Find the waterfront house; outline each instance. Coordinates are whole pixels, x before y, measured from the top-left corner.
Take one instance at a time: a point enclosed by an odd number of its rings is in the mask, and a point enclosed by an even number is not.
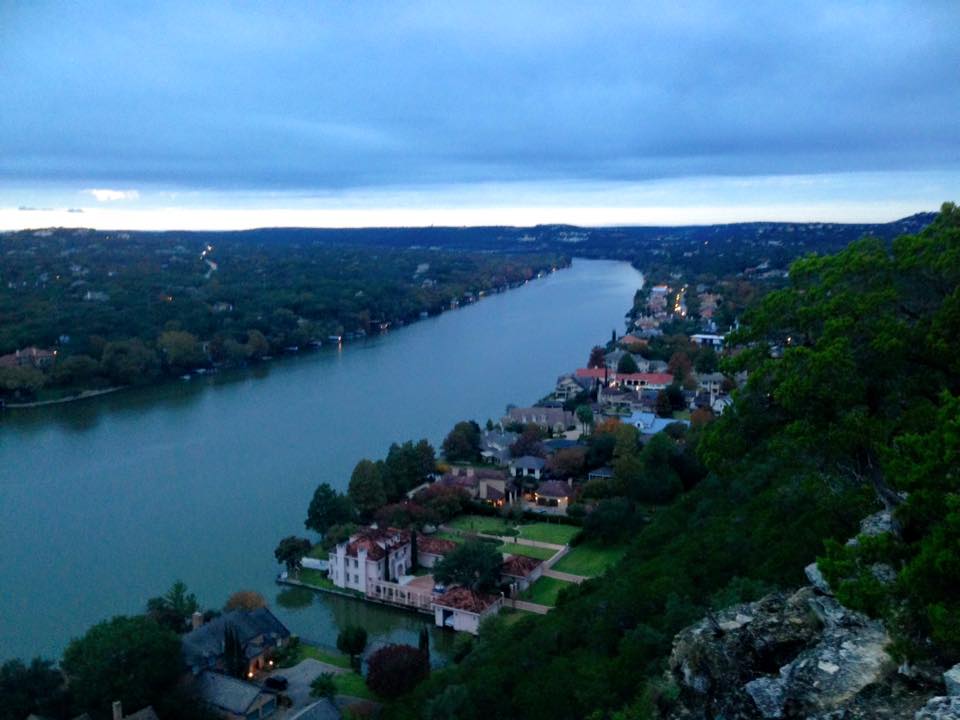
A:
[[[546,464],[545,460],[541,458],[527,455],[511,460],[510,467],[515,477],[521,478],[530,477],[539,480],[542,474]]]
[[[366,594],[368,584],[377,581],[394,581],[407,573],[412,563],[412,556],[410,535],[409,531],[392,528],[380,529],[374,525],[353,535],[345,542],[338,544],[329,555],[329,578],[337,587],[357,590]]]
[[[663,431],[668,426],[672,424],[678,423],[689,426],[689,420],[677,420],[670,418],[662,418],[651,412],[639,412],[632,414],[629,418],[625,418],[623,422],[635,426],[640,432],[641,436],[649,437]]]
[[[45,369],[50,367],[56,359],[57,351],[41,349],[31,346],[7,355],[0,356],[0,368],[31,367],[38,369]]]
[[[503,424],[534,424],[545,430],[560,433],[575,426],[575,419],[573,413],[559,408],[538,407],[511,408]]]
[[[278,707],[276,694],[262,691],[260,687],[236,678],[216,672],[206,671],[198,679],[196,686],[196,693],[206,705],[228,720],[257,720],[274,716]]]
[[[711,347],[718,351],[722,350],[724,343],[724,336],[713,334],[694,334],[689,338],[692,342],[702,347]]]
[[[523,592],[541,577],[543,570],[543,562],[537,559],[520,555],[511,555],[503,563],[501,573],[503,581],[512,585],[517,593]]]
[[[632,373],[618,374],[616,378],[617,385],[633,389],[647,388],[654,389],[664,389],[673,382],[673,375],[668,373],[640,372],[638,373]]]
[[[492,430],[483,432],[481,439],[481,456],[485,462],[497,465],[508,464],[510,457],[510,446],[516,442],[519,436],[517,433]]]
[[[540,483],[534,494],[534,498],[537,505],[556,508],[560,511],[565,513],[573,493],[572,479],[565,482],[560,480],[549,480]]]
[[[439,627],[478,634],[481,621],[486,618],[497,614],[502,606],[503,597],[477,593],[462,587],[455,587],[434,599],[431,605],[435,618],[435,624]]]
[[[185,665],[195,676],[206,670],[222,668],[226,628],[230,626],[236,629],[238,639],[246,657],[248,675],[269,665],[271,655],[286,644],[290,635],[289,631],[267,607],[250,611],[240,609],[227,612],[207,622],[199,612],[193,615],[193,629],[182,637],[182,653]]]
[[[590,389],[591,382],[588,380],[584,382],[573,374],[566,374],[559,377],[556,384],[554,394],[559,399],[565,401],[575,398],[585,391]]]
[[[416,539],[417,557],[417,562],[420,567],[427,568],[432,568],[435,563],[451,552],[457,547],[457,543],[451,540],[418,534]]]

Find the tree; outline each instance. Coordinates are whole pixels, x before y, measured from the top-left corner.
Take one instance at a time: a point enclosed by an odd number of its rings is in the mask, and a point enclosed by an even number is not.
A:
[[[456,487],[450,487],[434,484],[418,492],[415,497],[415,502],[424,508],[426,512],[424,520],[432,524],[438,524],[450,519],[461,512],[469,501],[471,496],[463,489]]]
[[[541,440],[543,436],[543,431],[535,424],[527,424],[517,439],[510,447],[510,452],[513,457],[531,456],[542,457],[546,454]]]
[[[719,366],[719,359],[715,351],[712,347],[707,347],[700,350],[697,355],[694,364],[697,373],[705,374],[717,372]]]
[[[223,654],[225,670],[230,675],[234,677],[241,678],[246,674],[248,666],[244,649],[239,637],[239,633],[235,625],[231,623],[226,623],[224,627],[224,639]]]
[[[425,656],[429,657],[430,639],[429,630],[425,627],[421,627],[419,634],[418,648]]]
[[[409,692],[429,675],[429,659],[417,648],[407,645],[392,644],[381,648],[372,654],[368,660],[367,685],[379,696],[385,699],[393,699]]]
[[[232,594],[225,603],[224,612],[228,612],[234,610],[242,610],[251,611],[267,607],[266,599],[260,593],[250,590],[240,590]]]
[[[157,376],[160,364],[156,352],[146,347],[142,341],[138,339],[108,342],[104,348],[101,363],[102,368],[112,382],[124,385],[132,385],[148,383]]]
[[[68,708],[63,675],[55,668],[54,662],[37,657],[32,660],[29,665],[18,659],[9,660],[0,665],[0,720],[21,720],[31,714],[44,715],[64,716]]]
[[[333,699],[337,693],[337,688],[335,682],[333,673],[327,672],[319,675],[311,682],[311,687],[310,696],[316,698],[322,698]]]
[[[672,463],[673,456],[679,454],[676,444],[664,433],[658,433],[649,440],[639,455],[640,471],[633,476],[627,487],[629,495],[633,500],[642,503],[666,503],[675,498],[682,490],[682,485]]]
[[[617,367],[617,374],[630,374],[639,372],[639,368],[633,356],[629,353],[624,353],[618,362]]]
[[[69,680],[69,686],[79,708],[98,713],[106,713],[114,700],[120,700],[125,707],[140,708],[155,703],[175,685],[181,674],[182,661],[180,640],[175,633],[145,616],[126,617],[118,616],[93,626],[82,637],[72,640],[64,652],[61,665]]]
[[[337,648],[350,657],[351,666],[356,668],[356,656],[362,654],[367,644],[368,637],[367,632],[363,627],[352,625],[348,625],[338,634],[337,641]]]
[[[683,351],[676,351],[670,358],[668,365],[668,370],[674,377],[675,381],[681,383],[689,377],[692,369],[692,365],[689,357],[687,353]]]
[[[312,549],[312,543],[307,539],[294,536],[288,536],[280,541],[274,553],[277,562],[286,566],[288,573],[292,574],[300,570],[302,558]]]
[[[258,330],[254,329],[249,331],[246,344],[246,356],[257,361],[269,354],[270,347],[267,338]]]
[[[589,405],[584,404],[576,407],[575,412],[577,418],[586,431],[589,431],[592,427],[594,423],[594,413]]]
[[[479,426],[474,421],[462,421],[457,423],[444,440],[442,447],[445,459],[452,462],[475,462],[480,460],[481,440],[481,432]]]
[[[165,362],[171,372],[176,374],[207,364],[207,359],[196,336],[188,332],[173,330],[169,330],[160,334],[157,341],[157,345],[161,352]]]
[[[401,497],[410,490],[424,482],[428,476],[434,471],[436,463],[435,451],[427,440],[422,439],[416,445],[409,440],[401,445],[393,443],[384,462],[383,474],[385,486],[389,500]]]
[[[498,584],[503,560],[495,545],[477,540],[469,540],[458,546],[435,564],[433,575],[440,583],[461,585],[475,592],[487,592]]]
[[[387,496],[384,486],[381,469],[377,464],[367,459],[363,459],[357,463],[351,475],[348,491],[350,501],[360,515],[365,518],[371,517],[373,513],[387,502]]]
[[[583,523],[583,534],[585,539],[594,540],[602,544],[614,544],[624,539],[632,525],[633,512],[628,501],[624,498],[619,497],[601,500],[592,511],[585,516]]]
[[[605,367],[605,349],[600,346],[594,346],[591,350],[587,365],[587,368],[601,368]]]
[[[581,476],[585,470],[586,448],[580,447],[572,447],[559,450],[552,455],[547,460],[547,470],[553,476],[562,479]]]
[[[181,580],[176,580],[165,595],[149,599],[147,603],[147,614],[158,623],[178,633],[184,632],[189,628],[192,615],[199,610],[199,604],[196,597],[193,593],[189,593],[186,584]]]
[[[321,483],[315,491],[308,508],[307,518],[305,522],[305,527],[322,535],[326,533],[331,526],[350,522],[354,516],[350,498],[334,490],[329,483]]]

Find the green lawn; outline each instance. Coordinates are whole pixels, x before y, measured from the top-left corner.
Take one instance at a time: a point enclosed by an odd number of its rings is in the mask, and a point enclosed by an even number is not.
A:
[[[551,607],[556,605],[557,597],[561,590],[573,584],[567,582],[548,577],[541,577],[521,595],[522,599],[535,603],[546,605]]]
[[[329,556],[329,551],[323,549],[323,543],[317,543],[307,554],[307,556],[313,558],[323,560],[328,560]]]
[[[531,540],[556,544],[561,545],[567,544],[573,536],[579,532],[580,528],[576,526],[539,522],[519,526],[520,528],[520,537]]]
[[[297,647],[298,652],[294,664],[298,663],[304,659],[311,658],[328,664],[347,669],[350,669],[350,662],[348,656],[312,645],[302,643]]]
[[[446,523],[449,527],[466,532],[483,533],[495,535],[502,535],[507,531],[511,529],[512,525],[507,524],[502,518],[476,515],[461,515]]]
[[[581,544],[574,548],[555,565],[553,569],[562,572],[591,577],[601,575],[608,568],[620,560],[627,549],[621,545],[608,547],[590,544]]]
[[[498,551],[506,554],[521,555],[542,560],[550,559],[558,550],[547,548],[534,547],[510,542],[512,543],[503,543],[497,546]]]
[[[372,700],[377,700],[377,698],[367,686],[363,677],[354,672],[334,675],[334,681],[338,694],[347,695]]]
[[[313,569],[302,568],[299,575],[299,580],[304,583],[311,586],[343,593],[355,595],[362,598],[364,594],[358,591],[346,588],[339,588],[327,577],[325,572]]]

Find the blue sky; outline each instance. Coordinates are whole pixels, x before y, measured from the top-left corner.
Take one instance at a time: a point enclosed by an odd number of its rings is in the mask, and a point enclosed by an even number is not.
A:
[[[712,222],[754,219],[888,220],[960,197],[960,4],[952,2],[640,3],[574,2],[247,2],[87,3],[30,1],[0,3],[0,228],[83,225],[102,227],[247,227],[259,225],[449,224],[563,222],[591,224]]]

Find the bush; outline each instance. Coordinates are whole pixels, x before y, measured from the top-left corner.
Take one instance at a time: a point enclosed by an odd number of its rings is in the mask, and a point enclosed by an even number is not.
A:
[[[409,692],[429,675],[429,659],[427,655],[416,648],[408,645],[390,644],[378,650],[369,657],[368,664],[367,685],[371,690],[384,699],[393,699]]]

